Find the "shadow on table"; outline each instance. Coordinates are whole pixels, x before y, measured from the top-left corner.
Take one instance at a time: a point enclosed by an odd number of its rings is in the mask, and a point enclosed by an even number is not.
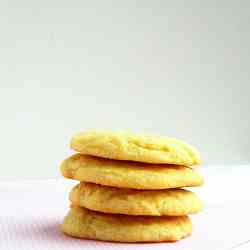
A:
[[[90,248],[98,245],[100,247],[115,247],[118,249],[124,249],[124,245],[130,246],[132,250],[135,246],[140,249],[144,249],[147,244],[148,247],[153,244],[147,243],[116,243],[82,239],[70,237],[66,235],[62,232],[60,228],[61,220],[56,220],[53,218],[45,218],[47,219],[39,218],[31,218],[27,222],[27,217],[20,220],[19,219],[14,221],[12,218],[4,218],[8,220],[8,222],[4,228],[5,234],[7,236],[9,235],[15,241],[8,245],[8,247],[15,246],[20,243],[23,246],[28,246],[27,250],[28,249],[33,249],[37,246],[45,248],[49,247],[54,248],[82,249],[84,245],[84,249],[90,247]],[[154,247],[158,248],[157,246],[163,245],[160,243],[153,243]],[[4,225],[0,225],[0,231],[2,231],[1,227]],[[172,243],[168,244],[169,247]]]

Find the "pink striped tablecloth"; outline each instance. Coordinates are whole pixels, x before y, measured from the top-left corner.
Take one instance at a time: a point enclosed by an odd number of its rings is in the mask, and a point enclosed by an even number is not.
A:
[[[206,180],[204,187],[191,189],[199,194],[205,202],[206,207],[204,211],[199,214],[192,216],[194,227],[193,233],[190,237],[175,243],[126,244],[120,243],[111,243],[71,238],[64,235],[59,231],[59,226],[67,212],[69,203],[68,198],[69,189],[77,182],[61,179],[39,180],[0,180],[0,250],[40,250],[44,249],[63,250],[81,250],[85,249],[94,250],[114,249],[125,250],[134,250],[138,249],[147,250],[151,249],[160,250],[203,250],[250,249],[250,232],[249,228],[250,222],[250,165],[243,166],[218,166],[204,167],[203,170]]]

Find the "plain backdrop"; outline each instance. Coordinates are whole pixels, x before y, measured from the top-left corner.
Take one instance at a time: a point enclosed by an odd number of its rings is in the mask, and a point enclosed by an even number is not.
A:
[[[250,161],[250,67],[250,1],[158,1],[137,1],[31,0],[0,0],[0,153],[1,176],[29,178],[53,177],[59,175],[58,164],[68,155],[72,153],[68,148],[69,139],[73,133],[89,128],[129,129],[136,132],[146,132],[177,137],[193,144],[201,151],[204,164],[243,164]]]

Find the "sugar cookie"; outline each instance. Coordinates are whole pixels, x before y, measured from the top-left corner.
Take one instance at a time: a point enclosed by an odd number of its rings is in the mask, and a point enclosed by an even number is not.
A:
[[[180,140],[174,138],[157,136],[135,134],[123,131],[117,132],[101,130],[91,130],[74,135],[71,141],[71,148],[81,153],[106,158],[120,160],[126,160],[150,163],[155,163],[160,164],[165,163],[189,166],[198,164],[201,162],[199,153],[194,147]]]
[[[198,186],[203,184],[203,176],[198,172],[188,167],[175,165],[167,165],[167,167],[162,165],[155,165],[136,162],[132,162],[111,160],[79,154],[75,154],[64,161],[61,165],[61,171],[64,177],[82,181],[94,183],[103,185],[123,188],[146,189],[162,189],[182,187]]]
[[[66,216],[62,225],[62,230],[65,234],[76,237],[88,239],[92,239],[108,241],[127,242],[151,242],[174,241],[179,240],[191,234],[192,226],[190,219],[186,216],[172,217],[161,216],[163,217],[141,216],[115,215],[100,213],[77,207],[72,207]]]
[[[98,185],[97,184],[81,182],[81,183],[75,186],[70,193],[70,200],[74,205],[105,213],[109,213],[133,215],[142,215],[161,216],[165,215],[170,216],[178,216],[190,214],[198,212],[202,209],[203,206],[201,201],[195,193],[182,189],[147,190],[124,189]]]

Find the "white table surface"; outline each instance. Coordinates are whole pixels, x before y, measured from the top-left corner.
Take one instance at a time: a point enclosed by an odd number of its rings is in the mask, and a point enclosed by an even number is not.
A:
[[[93,249],[97,250],[102,249],[113,249],[128,250],[141,249],[145,250],[149,249],[188,250],[220,250],[238,249],[243,250],[250,249],[250,232],[249,228],[250,220],[250,165],[235,165],[231,166],[212,166],[199,168],[205,175],[206,183],[202,188],[192,188],[205,202],[205,210],[199,214],[192,216],[194,227],[193,234],[189,237],[176,243],[130,244],[101,242],[88,240],[83,240],[67,237],[60,232],[59,226],[68,210],[68,194],[71,187],[77,182],[62,179],[38,180],[14,180],[0,179],[0,250],[39,250],[43,249],[64,250]]]

